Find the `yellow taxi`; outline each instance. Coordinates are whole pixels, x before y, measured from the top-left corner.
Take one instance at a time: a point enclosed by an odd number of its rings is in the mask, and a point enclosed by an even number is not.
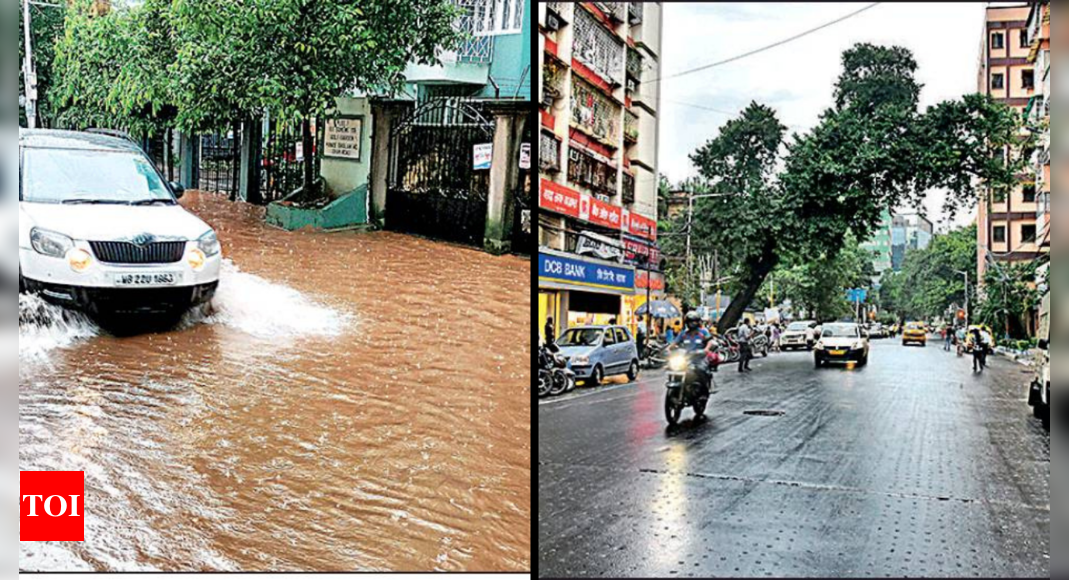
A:
[[[926,346],[927,334],[927,330],[923,322],[908,322],[905,326],[902,332],[902,345],[908,345],[914,343]]]

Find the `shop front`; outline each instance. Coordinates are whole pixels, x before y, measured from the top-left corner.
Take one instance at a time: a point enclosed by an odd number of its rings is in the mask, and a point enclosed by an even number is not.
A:
[[[567,328],[589,324],[600,325],[625,322],[623,318],[625,301],[629,300],[635,292],[635,272],[633,267],[551,250],[542,249],[539,254],[539,330],[543,330],[549,317],[553,318],[555,335],[559,336]]]

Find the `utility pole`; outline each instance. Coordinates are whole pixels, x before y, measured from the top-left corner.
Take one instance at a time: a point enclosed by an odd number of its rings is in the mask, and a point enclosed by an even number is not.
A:
[[[23,66],[24,70],[25,103],[27,123],[28,128],[32,129],[36,128],[37,77],[33,65],[31,34],[31,23],[30,0],[23,0],[25,57]]]

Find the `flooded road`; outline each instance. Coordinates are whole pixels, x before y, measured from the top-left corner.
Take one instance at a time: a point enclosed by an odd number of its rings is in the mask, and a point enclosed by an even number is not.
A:
[[[21,570],[531,570],[530,262],[388,233],[286,233],[262,226],[260,209],[192,193],[182,203],[217,228],[228,260],[211,312],[195,313],[173,332],[121,339],[108,336],[84,318],[20,296],[19,469],[86,471],[86,543],[19,544]]]

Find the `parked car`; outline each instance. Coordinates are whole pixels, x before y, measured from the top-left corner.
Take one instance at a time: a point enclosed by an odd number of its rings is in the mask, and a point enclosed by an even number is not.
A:
[[[866,365],[868,361],[869,349],[869,341],[861,327],[855,323],[833,323],[824,325],[821,331],[820,337],[814,348],[815,367],[819,368],[830,362],[854,362],[860,365]]]
[[[1033,406],[1034,416],[1043,420],[1044,426],[1049,429],[1050,419],[1050,406],[1049,401],[1051,380],[1050,375],[1049,339],[1050,333],[1050,294],[1047,293],[1042,302],[1040,310],[1039,338],[1038,346],[1039,350],[1038,364],[1030,389],[1029,403]]]
[[[817,341],[817,331],[818,325],[816,321],[797,321],[789,324],[780,337],[780,346],[781,350],[801,349],[802,348],[812,350]]]
[[[133,313],[179,316],[191,307],[210,300],[218,286],[222,250],[213,228],[177,204],[184,190],[177,184],[168,184],[144,152],[130,140],[100,134],[19,129],[20,178],[19,189],[19,291],[39,294],[45,300],[96,314]]]
[[[621,326],[583,326],[569,329],[563,333],[557,341],[557,345],[579,381],[598,386],[607,377],[617,375],[626,375],[631,382],[638,378],[639,370],[639,363],[636,343],[629,330]]]
[[[908,322],[905,326],[902,332],[902,345],[919,344],[922,346],[926,346],[928,332],[924,323],[920,322]]]
[[[874,339],[887,338],[889,334],[889,330],[881,323],[873,323],[868,326],[868,337]]]

